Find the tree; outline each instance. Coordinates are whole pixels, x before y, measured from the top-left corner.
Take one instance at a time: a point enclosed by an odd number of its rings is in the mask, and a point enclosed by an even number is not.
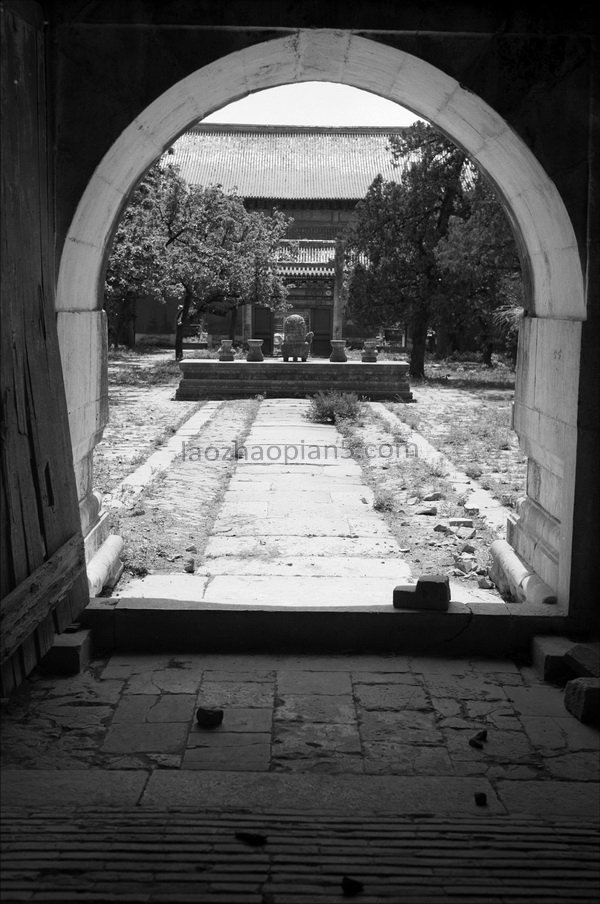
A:
[[[286,289],[276,269],[275,258],[277,246],[290,221],[276,210],[272,216],[246,211],[241,197],[224,193],[220,186],[207,187],[188,186],[173,167],[157,164],[148,174],[136,190],[116,237],[107,272],[107,292],[120,301],[143,294],[164,298],[176,298],[180,304],[176,342],[176,357],[180,357],[184,329],[192,315],[232,313],[232,334],[235,329],[235,316],[240,307],[249,303],[263,304],[273,309],[285,306]],[[131,263],[143,261],[137,269]]]
[[[514,357],[519,318],[523,303],[523,287],[518,249],[507,217],[500,203],[480,175],[466,194],[469,210],[468,218],[451,218],[447,235],[436,247],[436,257],[444,282],[444,306],[438,313],[438,322],[442,328],[452,325],[457,331],[475,324],[476,338],[483,354],[484,363],[491,365],[493,344],[499,332],[503,333],[509,351]]]
[[[423,376],[427,329],[440,294],[440,276],[435,254],[435,246],[447,234],[450,218],[463,213],[463,186],[466,162],[464,154],[431,127],[418,122],[392,141],[391,149],[395,162],[403,164],[402,182],[387,182],[379,175],[370,186],[365,199],[356,207],[357,219],[347,239],[347,249],[360,265],[357,283],[352,277],[349,286],[349,314],[373,325],[403,321],[409,324],[413,345],[410,370],[412,376]]]
[[[436,327],[447,334],[478,318],[480,339],[488,358],[491,353],[491,312],[511,287],[516,291],[519,277],[516,247],[501,207],[462,151],[427,124],[417,123],[390,141],[394,161],[403,167],[400,182],[387,182],[378,175],[356,209],[357,219],[347,238],[347,247],[353,268],[348,291],[348,315],[374,327],[401,321],[408,324],[413,342],[410,370],[412,377],[424,376],[424,359],[428,327]]]
[[[137,298],[148,297],[163,300],[163,291],[166,275],[166,262],[164,254],[164,234],[157,217],[156,199],[165,175],[155,166],[135,188],[118,224],[108,261],[105,278],[104,307],[107,313],[109,337],[110,344],[133,345],[134,339],[135,304]]]

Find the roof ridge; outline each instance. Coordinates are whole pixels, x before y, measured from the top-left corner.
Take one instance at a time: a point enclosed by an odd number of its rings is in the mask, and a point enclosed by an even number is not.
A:
[[[313,126],[283,125],[239,124],[199,123],[187,129],[186,134],[198,132],[203,133],[212,131],[225,133],[246,132],[252,132],[268,134],[274,134],[283,132],[293,134],[384,134],[402,132],[407,130],[408,126]]]

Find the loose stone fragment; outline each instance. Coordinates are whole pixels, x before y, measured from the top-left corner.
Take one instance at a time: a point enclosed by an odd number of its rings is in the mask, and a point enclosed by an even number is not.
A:
[[[415,512],[416,515],[420,515],[435,516],[437,513],[437,508],[434,504],[430,506],[422,506],[418,508]]]
[[[475,792],[474,797],[476,805],[482,807],[487,806],[487,795],[483,792]]]
[[[364,890],[364,886],[362,882],[350,877],[344,876],[342,879],[342,888],[344,896],[353,896],[358,894]]]
[[[449,525],[453,527],[462,528],[473,528],[473,520],[470,518],[449,518]]]
[[[443,498],[442,493],[438,491],[433,491],[422,497],[423,501],[427,501],[427,502],[439,500]]]
[[[447,525],[443,523],[439,522],[433,527],[434,532],[447,533],[449,529]]]
[[[488,578],[484,577],[480,577],[478,580],[478,588],[483,589],[491,590],[494,586],[492,582]]]
[[[250,846],[257,847],[264,846],[267,842],[267,836],[260,833],[241,831],[235,831],[235,837],[236,839]]]
[[[212,729],[217,728],[222,724],[224,716],[224,712],[222,709],[211,707],[200,707],[197,712],[196,719],[201,728]]]
[[[187,573],[194,573],[195,569],[195,560],[192,558],[185,561],[184,566],[184,571]]]

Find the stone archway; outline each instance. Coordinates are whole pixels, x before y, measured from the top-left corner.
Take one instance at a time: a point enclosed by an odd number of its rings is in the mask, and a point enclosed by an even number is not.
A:
[[[510,534],[513,547],[555,591],[561,603],[568,603],[576,448],[576,420],[581,322],[586,318],[582,269],[574,231],[558,191],[528,148],[504,120],[482,101],[440,70],[414,56],[343,30],[301,30],[293,35],[258,44],[226,56],[184,78],[150,104],[119,137],[98,166],[79,203],[63,248],[57,291],[58,324],[83,528],[90,540],[88,552],[92,554],[103,536],[98,527],[99,505],[91,488],[91,455],[106,422],[106,391],[102,349],[102,286],[104,261],[119,214],[133,185],[170,143],[195,121],[233,101],[259,90],[299,81],[330,81],[353,85],[399,103],[432,122],[465,150],[493,182],[505,203],[520,243],[530,286],[529,314],[524,327],[518,369],[515,427],[529,460],[528,497]]]

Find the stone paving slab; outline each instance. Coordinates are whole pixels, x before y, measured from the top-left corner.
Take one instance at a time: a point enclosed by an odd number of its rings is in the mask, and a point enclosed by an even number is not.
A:
[[[321,814],[388,813],[401,814],[422,813],[480,815],[474,800],[475,791],[487,794],[490,814],[506,812],[488,781],[475,778],[422,777],[417,781],[401,776],[373,776],[270,773],[247,776],[231,772],[181,772],[160,771],[152,773],[140,801],[142,807],[200,807],[219,810],[246,809],[257,814],[291,807],[296,811],[311,810]]]
[[[134,770],[112,771],[81,769],[54,769],[30,770],[4,769],[0,779],[2,807],[7,808],[16,807],[36,810],[69,806],[105,806],[124,807],[138,805],[148,780],[148,772]]]
[[[318,577],[304,576],[298,581],[290,581],[289,577],[267,573],[263,576],[234,574],[216,574],[207,587],[203,598],[205,602],[224,603],[233,602],[247,605],[292,606],[311,607],[380,605],[390,603],[393,592],[394,580],[389,578],[359,577],[342,577],[331,575]]]
[[[249,559],[224,556],[208,558],[197,574],[148,575],[142,578],[132,578],[113,598],[115,610],[126,608],[144,609],[144,601],[152,608],[162,600],[166,611],[192,610],[199,604],[246,606],[293,607],[312,609],[367,607],[371,606],[392,610],[393,589],[399,583],[406,583],[412,580],[407,564],[401,561],[380,569],[364,567],[365,559],[359,559],[356,566],[346,564],[351,561],[322,557],[322,566],[314,570],[301,559],[296,563],[271,566],[271,558],[259,556]],[[448,613],[468,612],[470,608],[479,612],[506,614],[508,608],[494,593],[450,581],[451,600]],[[340,567],[335,571],[336,561]]]
[[[318,515],[311,512],[302,512],[274,518],[263,518],[257,517],[251,520],[232,519],[219,517],[212,531],[212,536],[219,536],[223,534],[230,534],[234,536],[280,537],[287,535],[291,535],[301,538],[305,536],[351,536],[358,535],[358,530],[353,530],[349,518],[343,518],[336,521],[327,515]],[[390,538],[389,532],[384,524],[380,535]]]
[[[344,574],[347,578],[368,577],[399,583],[409,579],[410,573],[409,567],[403,559],[383,560],[374,556],[301,556],[262,556],[258,554],[249,561],[247,557],[225,555],[219,556],[206,556],[205,565],[213,575],[226,574],[266,575],[316,577]]]
[[[392,557],[399,565],[405,561],[399,552],[397,543],[394,538],[368,537],[303,537],[301,551],[304,561],[316,557],[338,558],[355,557],[361,558],[372,557],[378,559],[384,556],[388,558]],[[238,556],[246,554],[261,555],[266,557],[277,556],[295,556],[299,550],[299,537],[291,535],[278,537],[272,537],[268,539],[227,536],[211,536],[205,551],[205,558],[225,556]]]
[[[209,578],[205,575],[178,573],[176,574],[164,574],[148,575],[142,578],[131,578],[126,584],[118,587],[114,595],[113,599],[139,598],[144,599],[171,599],[175,601],[202,601]]]

